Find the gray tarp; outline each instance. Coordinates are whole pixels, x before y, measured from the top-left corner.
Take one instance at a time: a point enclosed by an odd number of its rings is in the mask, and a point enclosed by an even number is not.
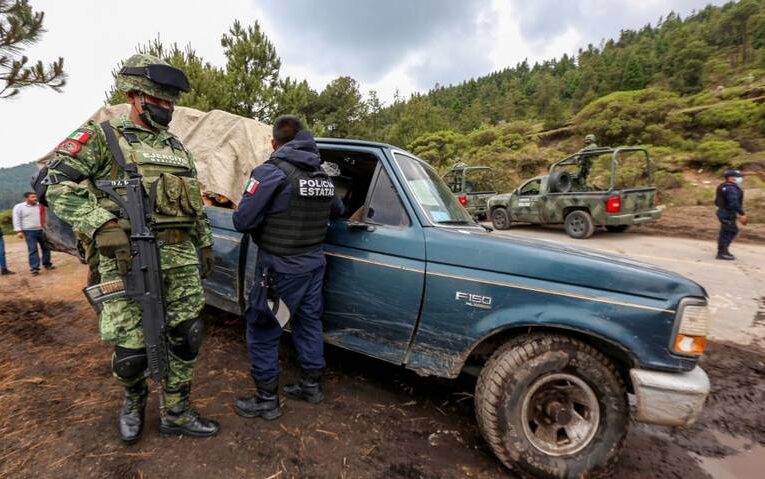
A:
[[[202,188],[205,193],[213,193],[227,197],[235,203],[240,201],[243,189],[251,170],[268,159],[271,152],[271,127],[258,121],[218,110],[214,110],[206,113],[188,107],[176,107],[170,127],[170,131],[177,135],[185,146],[194,156]],[[98,123],[119,116],[128,114],[130,107],[126,104],[111,106],[103,106],[88,119]],[[37,161],[42,163],[52,158],[55,152],[51,151]],[[62,138],[70,132],[62,132]]]

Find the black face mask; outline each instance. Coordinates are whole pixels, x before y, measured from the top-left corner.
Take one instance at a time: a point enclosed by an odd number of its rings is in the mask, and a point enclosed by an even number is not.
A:
[[[140,116],[145,123],[158,129],[166,129],[171,121],[173,113],[172,109],[164,108],[158,105],[143,102],[142,105],[143,112]]]

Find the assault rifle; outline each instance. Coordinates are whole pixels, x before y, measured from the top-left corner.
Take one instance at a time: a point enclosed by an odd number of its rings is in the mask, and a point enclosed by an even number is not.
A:
[[[149,200],[140,177],[125,180],[107,181],[96,181],[97,188],[106,193],[127,214],[131,229],[130,235],[132,252],[131,269],[122,279],[98,284],[83,290],[94,308],[105,301],[122,297],[130,298],[137,303],[141,311],[141,319],[148,364],[148,373],[150,377],[160,382],[164,381],[168,365],[168,360],[165,330],[165,306],[162,286],[159,247],[156,237],[147,224],[146,204]],[[127,192],[126,200],[115,189],[124,188]]]
[[[130,179],[109,181],[101,180],[95,182],[96,187],[108,195],[110,199],[116,203],[129,220],[131,231],[130,237],[132,250],[130,271],[120,280],[112,281],[85,288],[84,292],[93,306],[97,308],[102,302],[124,296],[131,299],[137,303],[141,312],[141,319],[148,364],[148,376],[160,383],[164,382],[168,368],[168,348],[165,332],[165,322],[166,314],[162,282],[159,245],[156,237],[149,226],[149,215],[155,208],[143,185],[142,177],[138,172],[135,164],[126,162],[113,129],[107,121],[101,124],[110,150],[115,160]],[[124,189],[126,197],[122,196],[116,189]]]

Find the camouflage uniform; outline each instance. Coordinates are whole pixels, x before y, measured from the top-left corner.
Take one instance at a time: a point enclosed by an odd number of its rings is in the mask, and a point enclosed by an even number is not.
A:
[[[96,180],[121,178],[122,174],[108,149],[101,125],[89,123],[76,131],[72,136],[87,139],[76,152],[66,147],[59,147],[56,154],[67,165],[83,173],[88,178],[78,184],[71,181],[66,181],[50,186],[47,192],[47,201],[54,213],[72,226],[78,234],[92,240],[96,231],[107,222],[118,219],[124,230],[130,229],[126,221],[120,218],[115,204],[92,186]],[[200,206],[191,238],[173,244],[163,244],[160,249],[170,345],[181,340],[172,335],[173,329],[182,322],[197,318],[204,304],[204,296],[198,269],[199,262],[196,249],[212,245],[212,235],[208,220]],[[103,340],[128,349],[141,349],[144,345],[140,311],[136,303],[128,298],[105,302],[100,318],[100,332]],[[173,157],[171,161],[186,160],[194,171],[193,160],[188,152],[172,149],[170,141],[174,136],[167,131],[154,132],[140,127],[124,117],[109,122],[120,133],[133,133],[141,145]],[[194,360],[184,361],[173,353],[171,348],[164,404],[170,408],[179,402],[181,387],[191,384]],[[114,259],[98,255],[98,269],[102,282],[119,278]],[[120,143],[129,159],[130,145],[122,138]],[[135,380],[123,384],[132,386]],[[54,169],[50,169],[51,174],[59,173]]]

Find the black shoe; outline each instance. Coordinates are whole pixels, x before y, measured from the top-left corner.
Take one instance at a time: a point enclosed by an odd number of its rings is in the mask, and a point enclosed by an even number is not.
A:
[[[40,274],[39,270],[32,270],[31,272],[32,276],[38,276]]]
[[[321,374],[317,372],[310,372],[302,371],[299,382],[286,385],[283,389],[286,396],[295,399],[303,400],[312,404],[316,404],[322,401],[324,397],[319,380]]]
[[[186,386],[181,390],[182,398],[179,404],[172,408],[167,409],[160,422],[160,432],[164,435],[181,435],[197,437],[208,437],[216,435],[220,428],[219,423],[214,420],[201,417],[190,405],[190,387]]]
[[[55,266],[51,264],[52,265],[48,265],[44,266],[47,271],[48,269],[48,271],[56,269],[56,267]]]
[[[4,270],[0,270],[0,275],[12,275],[16,274],[16,273],[7,269],[2,269]]]
[[[256,386],[257,390],[255,395],[240,398],[235,401],[235,411],[239,416],[248,418],[261,417],[267,420],[274,420],[281,416],[282,412],[279,404],[278,389],[278,377],[266,382],[256,382]]]
[[[721,260],[736,260],[735,256],[728,252],[718,252],[716,259]]]
[[[148,394],[148,389],[144,381],[139,384],[125,388],[123,401],[118,420],[118,428],[120,437],[122,441],[128,444],[133,444],[139,440],[143,432],[146,401]]]

